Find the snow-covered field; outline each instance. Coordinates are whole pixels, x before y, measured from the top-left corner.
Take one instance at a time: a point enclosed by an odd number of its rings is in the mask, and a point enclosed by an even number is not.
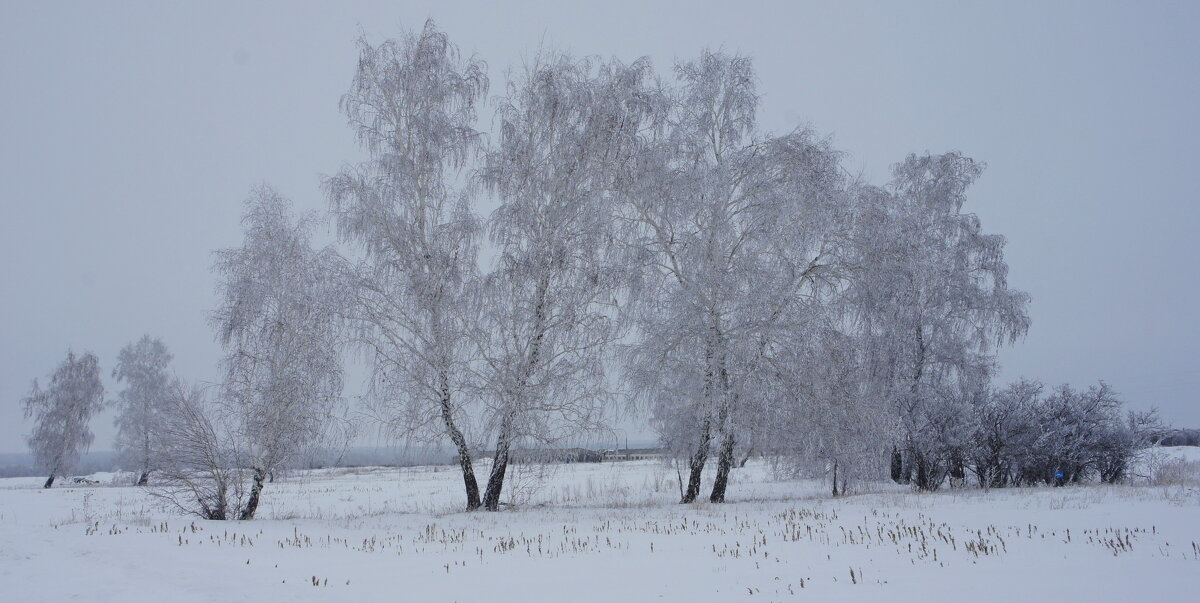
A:
[[[551,466],[543,476],[526,466],[513,482],[516,505],[497,513],[459,513],[461,478],[448,467],[332,469],[296,473],[268,486],[259,519],[248,522],[206,522],[163,510],[139,488],[110,485],[121,476],[97,475],[101,485],[41,490],[39,478],[0,479],[0,601],[197,601],[786,601],[790,600],[1051,601],[1195,601],[1200,591],[1200,494],[1194,486],[1089,486],[982,491],[974,489],[918,494],[887,484],[871,485],[873,491],[833,500],[820,482],[773,479],[767,465],[753,463],[735,472],[730,504],[680,506],[674,472],[654,461]]]

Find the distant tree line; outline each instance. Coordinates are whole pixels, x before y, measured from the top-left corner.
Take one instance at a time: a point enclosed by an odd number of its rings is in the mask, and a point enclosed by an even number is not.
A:
[[[1200,429],[1163,429],[1154,433],[1152,439],[1162,446],[1200,446]]]
[[[915,483],[920,489],[933,490],[946,481],[959,484],[968,479],[986,488],[1022,485],[1077,483],[1092,478],[1108,484],[1125,479],[1138,452],[1153,443],[1158,423],[1154,413],[1122,412],[1121,402],[1105,382],[1081,392],[1065,385],[1047,394],[1039,382],[1021,381],[968,402],[965,408],[950,408],[940,416],[931,417],[918,437],[926,454],[914,458],[894,450],[890,477],[900,483]]]

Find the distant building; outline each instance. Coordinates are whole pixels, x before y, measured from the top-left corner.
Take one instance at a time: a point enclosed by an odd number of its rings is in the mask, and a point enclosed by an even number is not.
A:
[[[598,463],[603,461],[602,453],[592,450],[581,448],[566,448],[562,449],[531,449],[509,450],[509,462],[515,464],[538,463]],[[486,458],[491,459],[495,457],[495,450],[481,452],[476,458],[481,459]],[[459,462],[457,454],[451,460],[451,464],[457,465]]]
[[[641,460],[657,460],[663,458],[665,454],[662,448],[638,448],[634,449],[614,449],[606,450],[601,453],[602,457],[602,462],[611,462]]]

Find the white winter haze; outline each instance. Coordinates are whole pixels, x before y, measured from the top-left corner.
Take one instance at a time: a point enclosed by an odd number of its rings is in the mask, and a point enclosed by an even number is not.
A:
[[[762,96],[759,125],[778,134],[806,124],[846,154],[844,166],[879,184],[908,153],[959,151],[987,165],[963,209],[978,214],[986,231],[1006,235],[1010,285],[1031,295],[1029,335],[1001,352],[997,385],[1022,377],[1084,385],[1104,379],[1136,410],[1157,406],[1167,423],[1200,428],[1199,316],[1200,276],[1194,231],[1200,224],[1195,146],[1200,137],[1199,5],[1195,3],[893,3],[817,2],[677,3],[617,0],[577,5],[561,2],[443,2],[241,3],[8,3],[0,27],[0,373],[0,452],[25,451],[22,403],[35,377],[43,383],[69,350],[96,353],[109,400],[121,389],[111,376],[120,348],[148,334],[168,345],[175,374],[192,381],[216,382],[221,351],[208,320],[218,304],[213,251],[241,243],[243,202],[254,187],[266,181],[303,210],[327,210],[320,179],[364,158],[338,104],[354,77],[360,32],[376,42],[418,27],[430,16],[464,50],[488,62],[494,95],[503,93],[504,73],[546,46],[627,61],[648,55],[660,73],[709,47],[752,57]],[[93,420],[94,450],[111,449],[116,430],[109,410]],[[480,109],[481,127],[491,127],[491,103]],[[315,233],[322,243],[333,240],[330,226]],[[350,372],[347,394],[363,389]]]

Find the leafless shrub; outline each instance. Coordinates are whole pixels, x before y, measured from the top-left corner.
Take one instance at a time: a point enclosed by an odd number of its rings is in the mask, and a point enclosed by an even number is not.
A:
[[[1200,461],[1174,458],[1161,462],[1150,476],[1150,484],[1156,486],[1181,486],[1200,487]]]
[[[237,466],[227,431],[214,417],[206,398],[204,389],[175,382],[171,388],[162,423],[161,450],[157,452],[162,461],[161,472],[150,492],[169,507],[206,519],[221,520],[234,517],[241,504],[245,471]]]

